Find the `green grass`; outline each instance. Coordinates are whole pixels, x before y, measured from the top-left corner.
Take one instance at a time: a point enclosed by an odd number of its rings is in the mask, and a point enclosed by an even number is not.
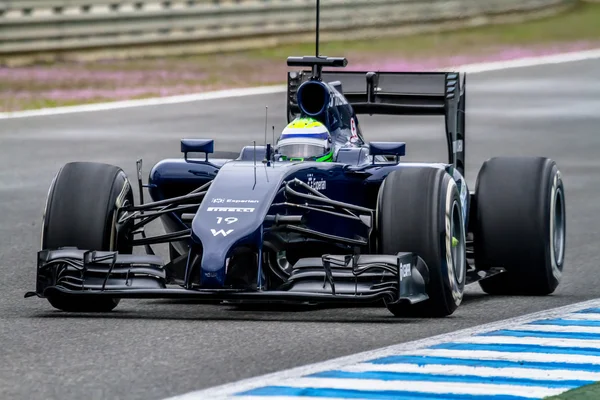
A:
[[[285,83],[287,67],[285,61],[288,56],[314,54],[314,43],[305,43],[238,52],[208,55],[196,55],[137,60],[119,60],[95,62],[41,64],[27,67],[0,68],[0,111],[7,111],[107,101],[170,95],[231,88]],[[373,68],[424,69],[487,60],[513,58],[547,52],[576,50],[584,48],[600,47],[600,3],[582,3],[569,11],[556,16],[522,23],[488,26],[436,33],[397,37],[383,37],[371,40],[322,41],[320,53],[331,56],[345,56],[350,60],[349,68],[355,66]]]
[[[573,389],[556,396],[547,397],[543,400],[596,400],[600,399],[600,383],[596,383],[594,384],[588,385]]]

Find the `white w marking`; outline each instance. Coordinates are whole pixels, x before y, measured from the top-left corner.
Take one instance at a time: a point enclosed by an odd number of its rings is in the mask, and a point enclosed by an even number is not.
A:
[[[233,229],[228,230],[226,231],[222,229],[218,231],[214,230],[216,229],[211,229],[213,236],[216,236],[220,234],[224,236],[224,237],[230,234],[230,233],[234,231]]]

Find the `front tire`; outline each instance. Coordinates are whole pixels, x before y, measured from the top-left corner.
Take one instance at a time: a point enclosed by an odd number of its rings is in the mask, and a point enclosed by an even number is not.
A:
[[[480,281],[481,288],[488,294],[503,295],[547,295],[554,292],[561,280],[564,262],[566,237],[566,216],[564,187],[560,173],[555,162],[544,157],[500,157],[490,159],[484,163],[478,175],[475,198],[477,216],[474,232],[475,265],[479,269],[486,270],[495,267],[505,268],[506,272]]]
[[[133,204],[133,195],[131,186],[124,172],[118,167],[106,164],[86,162],[73,162],[65,165],[58,173],[53,181],[49,191],[43,219],[41,249],[51,250],[63,247],[75,247],[82,250],[115,251],[131,255],[132,249],[125,227],[117,227],[117,209],[126,204]],[[119,299],[102,297],[94,298],[83,297],[72,301],[67,297],[56,296],[47,298],[52,306],[63,311],[82,312],[101,312],[110,311],[118,305]]]
[[[426,287],[429,300],[407,307],[389,304],[388,308],[395,316],[420,317],[442,317],[450,315],[455,311],[462,301],[466,275],[466,240],[464,218],[457,184],[445,170],[431,167],[408,167],[391,172],[382,184],[379,193],[377,208],[378,252],[384,254],[396,254],[400,252],[414,252],[423,259],[429,271],[423,275],[430,277]]]

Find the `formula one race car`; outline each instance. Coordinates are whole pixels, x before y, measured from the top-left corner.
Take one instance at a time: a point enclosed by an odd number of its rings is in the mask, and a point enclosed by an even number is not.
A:
[[[392,73],[323,71],[323,67],[345,67],[346,58],[289,57],[288,66],[312,68],[308,71],[295,71],[288,73],[288,116],[290,125],[276,145],[245,146],[236,160],[208,159],[214,148],[212,139],[181,139],[182,159],[165,159],[152,168],[147,186],[142,183],[142,164],[138,161],[138,187],[141,204],[134,204],[133,187],[122,169],[116,166],[85,162],[67,163],[51,183],[43,219],[42,248],[38,254],[36,290],[25,295],[44,297],[56,308],[66,311],[111,311],[122,298],[193,298],[234,302],[276,301],[314,303],[358,303],[381,302],[396,316],[448,316],[460,305],[465,285],[478,282],[487,294],[545,295],[553,292],[561,279],[565,249],[565,197],[561,176],[554,161],[539,157],[499,157],[485,161],[479,173],[475,192],[468,189],[465,177],[465,76],[454,72]],[[404,142],[364,142],[356,114],[433,115],[444,116],[448,149],[448,162],[431,164],[400,162],[406,151]],[[148,238],[143,226],[160,218],[167,233]],[[168,242],[169,258],[165,264],[150,246]],[[147,187],[153,202],[144,203],[143,186]],[[145,248],[145,254],[134,253],[134,248]],[[194,159],[193,152],[206,154]]]

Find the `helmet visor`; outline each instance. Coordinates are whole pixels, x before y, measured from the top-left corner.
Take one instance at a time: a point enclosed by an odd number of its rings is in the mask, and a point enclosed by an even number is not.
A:
[[[305,143],[297,143],[295,144],[285,144],[278,147],[277,152],[279,155],[284,157],[288,159],[308,159],[317,158],[325,155],[328,151],[324,146],[320,146],[315,144]]]

